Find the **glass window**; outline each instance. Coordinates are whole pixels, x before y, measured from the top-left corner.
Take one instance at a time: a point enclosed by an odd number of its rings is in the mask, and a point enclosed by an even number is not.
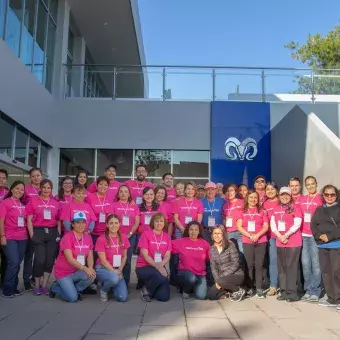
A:
[[[102,149],[97,152],[98,156],[97,165],[98,163],[97,172],[98,176],[103,174],[107,166],[114,163],[117,167],[117,176],[123,176],[130,177],[133,171],[133,150],[110,150]]]
[[[171,150],[135,150],[135,165],[142,164],[147,164],[148,177],[160,177],[166,172],[171,172]]]
[[[49,149],[45,144],[41,143],[41,151],[40,168],[42,169],[43,173],[47,173],[47,169],[48,155],[48,149]]]
[[[21,44],[21,59],[26,66],[31,66],[32,62],[33,54],[33,40],[34,32],[35,10],[35,6],[36,0],[26,0],[25,4],[24,21]]]
[[[0,119],[0,153],[4,154],[9,157],[12,157],[12,143],[14,128],[14,124],[7,119],[3,114],[1,114]]]
[[[61,176],[70,175],[76,175],[80,169],[86,170],[89,175],[94,175],[94,149],[60,149],[60,168],[59,173]]]
[[[209,151],[173,151],[173,173],[175,177],[189,177],[187,178],[196,177],[209,177]]]
[[[28,133],[20,128],[19,126],[17,129],[16,135],[15,146],[15,159],[20,162],[23,163],[25,163],[26,155],[26,150],[28,135]]]
[[[28,165],[32,167],[36,167],[37,166],[38,152],[38,146],[39,142],[38,141],[34,136],[30,135],[29,142],[29,146],[28,161]]]
[[[49,5],[49,11],[53,18],[55,22],[57,21],[58,5],[58,0],[50,0]]]
[[[6,37],[6,41],[8,45],[13,51],[15,55],[19,56],[19,50],[20,36],[21,26],[23,11],[22,0],[9,0],[9,11],[7,17]]]
[[[7,0],[0,0],[0,38],[2,38],[4,33],[5,17],[6,16]]]
[[[56,32],[56,27],[53,22],[51,18],[49,18],[48,32],[47,43],[47,51],[46,56],[47,58],[46,63],[47,61],[46,68],[46,84],[45,82],[46,88],[50,91],[51,91],[52,83],[53,70],[54,56],[55,38]]]

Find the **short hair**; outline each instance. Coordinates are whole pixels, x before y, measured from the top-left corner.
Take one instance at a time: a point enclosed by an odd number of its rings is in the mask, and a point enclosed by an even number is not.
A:
[[[255,177],[254,182],[255,182],[259,179],[261,178],[264,179],[265,183],[266,181],[266,179],[264,175],[259,175]]]
[[[199,233],[198,238],[200,238],[204,239],[204,230],[202,225],[197,221],[192,221],[187,224],[183,233],[183,237],[189,237],[189,230],[192,225],[197,225],[199,228]]]
[[[194,187],[195,192],[197,192],[198,188],[197,190],[197,186],[196,183],[192,181],[189,181],[185,183],[185,187],[184,190],[186,190],[189,185],[190,185]]]
[[[8,173],[6,169],[0,169],[0,173],[1,173],[5,174],[6,180],[8,177]]]
[[[138,168],[143,167],[146,171],[147,169],[145,164],[138,164],[137,166],[136,164],[135,170],[136,172]]]
[[[291,181],[295,181],[299,182],[300,186],[301,185],[301,181],[300,178],[296,177],[292,177],[290,178],[288,183],[290,184]]]
[[[224,226],[222,225],[215,225],[212,229],[211,234],[211,238],[213,242],[213,234],[214,230],[220,230],[222,233],[222,252],[224,252],[229,246],[231,241],[229,240],[228,235]]]
[[[279,190],[279,189],[277,185],[274,181],[270,181],[266,183],[265,188],[266,190],[267,186],[273,186],[278,192]]]
[[[168,172],[167,172],[162,175],[162,179],[164,182],[165,177],[168,176],[174,177],[172,173]]]
[[[224,185],[223,184],[223,188],[222,190],[223,194],[225,194],[229,188],[229,187],[233,187],[236,192],[237,192],[238,188],[238,186],[236,184],[232,183],[228,183]]]
[[[128,185],[124,184],[123,184],[121,185],[120,185],[116,195],[115,201],[117,201],[118,203],[119,199],[119,195],[121,188],[126,187],[129,193],[129,195],[128,202],[131,203],[132,201],[132,197],[130,189]]]
[[[110,184],[110,182],[108,178],[104,176],[99,176],[96,181],[97,186],[98,186],[100,182],[106,182],[109,186]]]
[[[117,168],[115,164],[111,164],[109,165],[105,168],[105,172],[110,168],[115,168],[113,169],[117,170]]]
[[[304,181],[305,184],[308,179],[313,179],[317,185],[317,179],[313,176],[307,176]]]
[[[159,185],[154,189],[155,197],[159,191],[159,190],[163,189],[165,192],[164,201],[167,201],[168,193],[167,195],[167,190],[164,186],[160,185]]]
[[[30,169],[29,172],[29,176],[31,176],[34,171],[39,171],[42,176],[42,172],[41,168],[35,167],[34,167]]]
[[[164,227],[163,229],[167,227],[167,220],[163,213],[157,212],[159,213],[154,214],[151,218],[150,223],[150,228],[153,229],[154,229],[155,223],[158,219],[163,218],[164,220]]]
[[[40,184],[40,188],[42,188],[45,184],[49,184],[50,185],[52,190],[53,190],[53,185],[52,181],[48,179],[44,179]]]
[[[76,192],[77,191],[83,190],[83,191],[87,190],[81,185],[78,184],[74,185],[71,191],[72,194]]]
[[[323,203],[325,203],[324,196],[323,196],[326,190],[329,189],[333,189],[335,192],[336,196],[336,200],[338,203],[339,199],[339,189],[333,185],[332,184],[328,184],[324,186],[321,191],[322,196],[323,200]]]

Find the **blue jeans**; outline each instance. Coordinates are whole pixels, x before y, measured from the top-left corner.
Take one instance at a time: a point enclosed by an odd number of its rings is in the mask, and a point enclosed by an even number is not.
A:
[[[305,291],[310,295],[315,295],[320,297],[321,291],[321,272],[319,260],[319,254],[317,246],[315,241],[313,237],[309,237],[303,236],[302,258],[301,256],[304,281],[305,281],[304,286]]]
[[[189,294],[193,289],[197,299],[202,300],[206,299],[207,295],[207,286],[206,277],[193,274],[191,271],[188,270],[178,271],[178,280],[183,289],[183,292]]]
[[[242,238],[242,234],[238,231],[234,231],[232,232],[228,232],[228,238],[234,242],[237,247],[238,251],[243,254],[244,253],[243,249]]]
[[[183,237],[183,234],[181,230],[177,227],[176,228],[175,235],[175,239],[179,239]]]
[[[6,246],[3,246],[3,251],[5,255],[6,259],[6,268],[4,280],[3,285],[3,293],[6,295],[10,295],[14,294],[17,289],[18,283],[18,274],[20,269],[20,265],[24,258],[28,240],[7,240]]]
[[[137,245],[137,236],[138,235],[134,234],[129,238],[130,246],[127,252],[127,258],[126,263],[123,269],[123,275],[126,285],[127,287],[130,281],[131,269],[131,262],[133,253]]]
[[[272,237],[269,241],[269,271],[270,287],[273,288],[278,288],[278,271],[277,252],[276,239]]]
[[[60,279],[58,279],[53,283],[51,287],[51,291],[67,302],[77,302],[78,298],[78,294],[83,291],[92,284],[94,280],[88,278],[85,272],[79,270],[74,273]]]
[[[124,279],[120,279],[119,277],[120,276],[115,273],[107,269],[100,265],[96,265],[95,269],[97,274],[97,278],[99,282],[101,282],[102,287],[101,290],[107,293],[112,289],[113,289],[114,298],[118,301],[121,302],[126,302],[127,300],[128,293],[126,284]]]

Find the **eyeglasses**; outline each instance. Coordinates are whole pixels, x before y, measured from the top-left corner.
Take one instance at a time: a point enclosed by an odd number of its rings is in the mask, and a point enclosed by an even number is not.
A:
[[[334,193],[324,193],[323,196],[325,197],[329,197],[327,198],[334,197],[332,198],[336,197],[336,194]]]

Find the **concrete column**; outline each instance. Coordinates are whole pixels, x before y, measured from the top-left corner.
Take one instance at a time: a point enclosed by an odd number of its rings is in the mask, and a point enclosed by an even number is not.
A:
[[[49,176],[49,178],[53,183],[53,193],[56,194],[58,193],[59,177],[59,172],[60,154],[60,150],[61,149],[53,147],[55,148],[50,148],[48,152],[47,172]]]
[[[84,77],[84,66],[75,66],[72,70],[72,86],[73,92],[75,97],[83,97]],[[80,37],[75,37],[74,42],[73,64],[85,64],[85,57],[86,45],[85,41],[83,37],[79,36]]]
[[[57,25],[55,50],[54,61],[53,75],[52,90],[52,95],[57,99],[64,99],[65,88],[66,80],[66,69],[63,65],[67,63],[68,34],[69,29],[70,13],[70,9],[69,5],[66,0],[59,0],[58,7]]]

